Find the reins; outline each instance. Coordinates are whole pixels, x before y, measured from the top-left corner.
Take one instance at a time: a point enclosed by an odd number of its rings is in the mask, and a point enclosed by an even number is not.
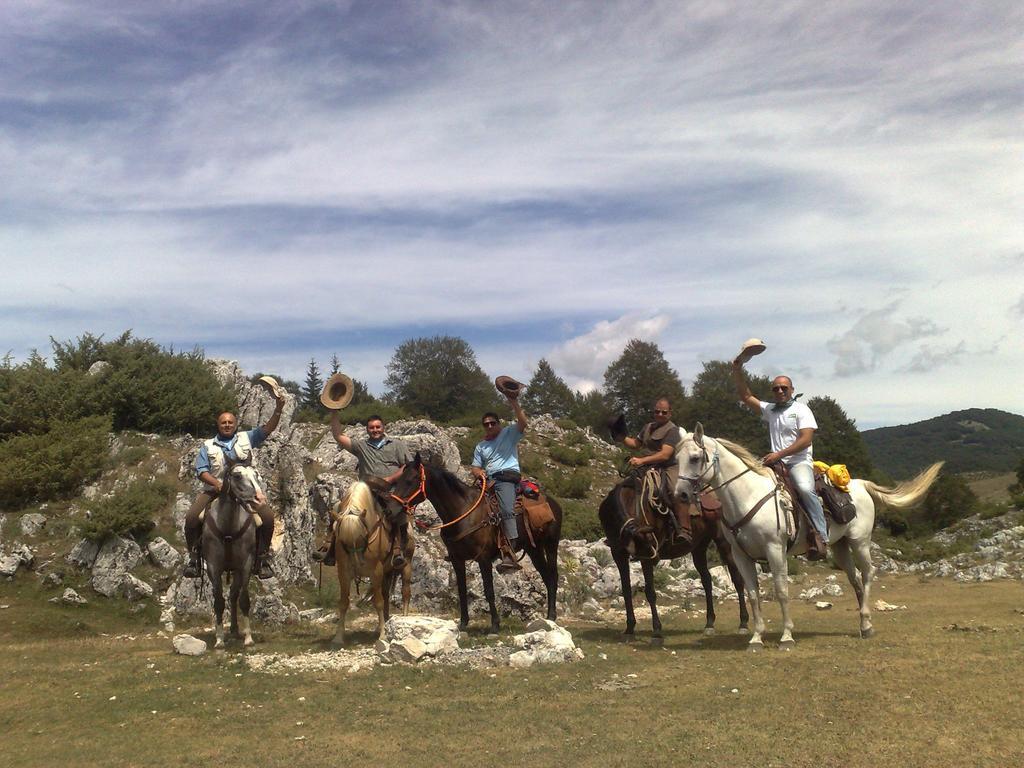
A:
[[[403,499],[392,492],[391,497],[404,506],[407,513],[411,515],[413,508],[421,501],[426,499],[426,476],[425,469],[421,464],[420,469],[420,483],[418,488],[413,494]],[[485,497],[488,486],[487,480],[484,476],[481,480],[481,487],[480,494],[475,502],[464,512],[453,520],[425,528],[426,532],[433,532],[447,528],[460,522],[477,509]],[[423,498],[418,501],[414,502],[421,494]]]

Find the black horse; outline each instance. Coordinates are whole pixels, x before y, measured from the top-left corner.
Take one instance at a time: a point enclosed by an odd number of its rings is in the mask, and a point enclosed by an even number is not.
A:
[[[491,618],[491,631],[496,632],[500,625],[494,594],[492,563],[499,555],[497,527],[489,521],[488,504],[479,487],[466,484],[449,471],[425,464],[417,452],[413,462],[408,463],[393,488],[394,496],[410,507],[425,499],[429,500],[442,521],[440,534],[449,556],[456,578],[460,607],[460,629],[465,630],[469,624],[466,572],[466,561],[477,561]],[[561,533],[562,509],[552,497],[546,497],[555,518],[540,530],[527,534],[525,516],[517,516],[518,538],[544,582],[547,594],[547,619],[554,621],[557,614],[555,605],[558,580],[557,552]]]
[[[644,591],[652,612],[653,638],[662,638],[662,626],[657,610],[653,575],[655,566],[660,560],[671,559],[691,554],[705,593],[706,603],[706,634],[714,633],[715,619],[711,577],[707,561],[707,549],[713,541],[722,560],[728,569],[739,598],[740,632],[746,632],[748,623],[748,614],[741,577],[732,556],[730,546],[718,523],[703,516],[691,516],[692,543],[673,537],[668,516],[645,508],[638,516],[636,509],[636,490],[628,483],[620,484],[610,491],[599,507],[599,518],[606,535],[606,541],[619,571],[626,614],[626,626],[623,637],[628,640],[633,639],[636,625],[633,605],[631,579],[629,564],[631,559],[639,559],[644,575]]]

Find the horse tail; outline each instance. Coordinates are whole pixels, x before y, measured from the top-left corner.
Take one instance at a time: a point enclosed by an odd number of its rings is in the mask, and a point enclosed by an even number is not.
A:
[[[914,506],[921,501],[938,476],[940,470],[944,463],[940,461],[933,464],[911,480],[906,481],[894,487],[883,487],[867,480],[861,481],[865,489],[873,498],[890,507],[900,509]]]

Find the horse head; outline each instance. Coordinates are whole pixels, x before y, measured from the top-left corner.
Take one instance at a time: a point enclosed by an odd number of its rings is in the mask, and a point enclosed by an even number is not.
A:
[[[402,473],[392,486],[390,490],[391,499],[402,506],[411,507],[425,499],[425,468],[420,453],[417,451],[412,462],[407,463],[404,467]]]
[[[678,445],[675,454],[679,469],[678,481],[675,489],[676,497],[685,504],[695,503],[702,490],[709,485],[714,474],[717,449],[712,438],[705,436],[702,424],[698,421],[692,434],[685,435]]]
[[[245,507],[251,506],[254,502],[258,502],[263,495],[263,490],[256,470],[248,464],[235,464],[229,463],[225,475],[225,481],[224,485],[228,496],[232,498]]]

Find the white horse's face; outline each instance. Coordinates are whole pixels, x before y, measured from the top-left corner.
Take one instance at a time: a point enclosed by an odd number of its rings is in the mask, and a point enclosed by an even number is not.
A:
[[[253,502],[262,491],[255,469],[249,466],[237,465],[231,468],[229,480],[232,494],[242,503]]]
[[[684,503],[694,503],[699,495],[701,488],[709,483],[712,470],[707,443],[709,439],[703,437],[702,431],[698,434],[689,435],[682,440],[676,454],[679,470],[679,476],[675,490],[677,498]]]

